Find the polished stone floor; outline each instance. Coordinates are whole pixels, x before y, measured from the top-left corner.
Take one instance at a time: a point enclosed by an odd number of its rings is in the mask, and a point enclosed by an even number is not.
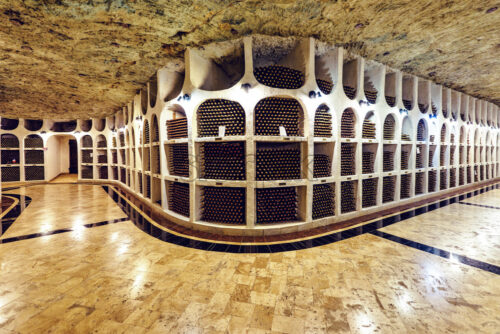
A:
[[[269,254],[230,254],[191,249],[160,241],[141,231],[129,220],[92,228],[83,228],[84,224],[124,218],[124,214],[101,187],[92,185],[52,184],[22,188],[4,192],[29,196],[33,200],[1,239],[66,228],[69,232],[0,244],[0,334],[13,333],[498,333],[500,326],[500,275],[431,254],[370,234],[366,234],[327,245],[303,250]],[[500,252],[500,190],[493,190],[462,202],[499,207],[495,208],[455,203],[384,228],[380,231],[499,266]]]

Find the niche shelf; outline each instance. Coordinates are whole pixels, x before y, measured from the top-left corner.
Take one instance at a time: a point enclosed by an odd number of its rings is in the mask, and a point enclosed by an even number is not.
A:
[[[386,103],[387,103],[389,107],[395,107],[396,105],[396,86],[397,74],[393,71],[387,68],[385,76],[385,88],[384,90]]]
[[[376,139],[376,120],[374,112],[370,111],[366,115],[362,125],[362,138],[365,139]]]
[[[198,137],[240,136],[245,135],[245,112],[239,103],[223,99],[212,99],[204,101],[197,109]],[[280,108],[280,103],[270,104],[276,108]],[[265,111],[269,111],[272,112],[274,110],[269,109]],[[267,103],[263,102],[263,106]]]
[[[81,122],[80,129],[85,132],[89,132],[92,128],[92,120],[82,120]]]
[[[31,131],[38,131],[42,128],[43,124],[43,120],[37,120],[29,119],[25,119],[24,122],[24,126],[26,130]]]
[[[440,190],[444,190],[447,189],[447,172],[449,172],[445,169],[441,169],[443,170],[440,170]]]
[[[281,187],[277,188],[256,188],[256,225],[295,222],[304,219],[302,209],[305,198],[305,187]]]
[[[371,174],[376,172],[375,168],[375,164],[378,147],[378,144],[369,144],[363,143],[362,146],[362,173],[365,174]]]
[[[19,120],[17,119],[12,119],[4,117],[2,117],[1,120],[1,130],[9,131],[13,131],[14,130],[18,127],[19,123]]]
[[[397,144],[384,144],[383,149],[383,172],[390,172],[395,170],[395,157],[397,148]]]
[[[395,123],[396,123],[393,115],[388,115],[385,119],[383,129],[383,140],[387,140],[391,141],[395,139]]]
[[[55,121],[49,122],[49,131],[54,132],[71,132],[76,130],[77,125],[77,121],[76,120],[73,120],[69,121]]]
[[[166,153],[169,175],[187,177],[189,177],[189,168],[188,143],[182,143],[180,144],[169,144],[165,145],[165,153]]]
[[[428,168],[437,167],[438,163],[437,162],[437,155],[435,154],[437,146],[438,145],[429,145],[429,154],[428,159],[429,157],[428,163]]]
[[[200,172],[200,178],[204,179],[227,180],[246,180],[246,167],[245,142],[225,142],[217,143],[207,142],[205,143],[199,143],[199,150],[200,164],[199,168]],[[259,157],[259,153],[257,153],[257,157]]]
[[[314,143],[314,153],[313,178],[324,178],[332,176],[332,160],[334,148],[334,143],[332,142],[330,143]]]
[[[364,94],[367,100],[371,104],[376,104],[379,94],[378,90],[380,86],[380,82],[382,77],[383,67],[377,63],[366,61],[364,67]]]
[[[356,149],[357,143],[341,143],[341,176],[347,176],[356,174]]]
[[[382,200],[383,203],[387,203],[392,202],[395,200],[396,178],[396,176],[384,176],[383,179]]]
[[[302,178],[301,169],[301,143],[268,143],[258,142],[256,145],[256,180],[260,181],[273,180],[296,180]]]
[[[167,200],[168,210],[169,210],[178,214],[186,217],[190,217],[190,187],[188,183],[165,181],[166,190],[167,194]]]
[[[430,83],[427,81],[419,78],[418,81],[418,106],[421,113],[427,113],[429,109],[431,95],[430,94]]]
[[[95,122],[95,129],[100,132],[104,131],[106,124],[106,119],[96,119]]]
[[[362,182],[362,207],[365,208],[371,207],[376,205],[377,203],[377,194],[378,182],[378,178],[370,178],[368,179],[363,179]]]
[[[344,214],[356,211],[357,209],[357,193],[358,181],[345,181],[341,183],[341,213]]]
[[[410,144],[404,144],[402,145],[401,146],[401,170],[409,170],[410,168],[410,160],[412,148],[412,145]]]
[[[201,214],[201,220],[205,222],[220,224],[246,225],[246,188],[236,188],[220,187],[204,186],[200,187],[201,205],[200,203]]]
[[[400,192],[400,198],[403,199],[407,199],[411,197],[411,174],[403,174],[405,175],[401,175]]]
[[[417,172],[415,175],[415,195],[420,195],[424,193],[425,177],[425,172]]]
[[[342,114],[341,121],[341,137],[344,138],[355,138],[356,134],[355,130],[356,122],[356,118],[355,114],[353,110],[349,108],[349,109],[344,110]]]
[[[262,136],[280,136],[280,127],[284,127],[287,136],[303,136],[303,131],[304,113],[301,105],[295,98],[271,97],[259,101],[255,108],[255,135]]]
[[[167,135],[167,139],[172,140],[184,138],[188,138],[188,125],[187,120],[184,109],[178,105],[174,105],[169,108],[167,115],[170,118],[166,121]]]
[[[342,78],[343,80],[343,89],[345,94],[349,99],[354,100],[357,94],[358,84],[359,84],[358,80],[359,74],[359,59],[355,56],[344,53]]]
[[[338,73],[339,51],[338,49],[327,45],[324,43],[317,41],[315,45],[315,72],[316,82],[318,87],[321,92],[326,95],[330,94],[337,83]]]
[[[402,84],[402,94],[403,105],[405,109],[409,111],[413,109],[414,105],[414,78],[410,75],[405,75],[407,74],[403,75]]]
[[[312,216],[313,220],[334,216],[335,214],[335,183],[327,183],[325,184],[317,184],[313,185],[313,193]]]
[[[436,170],[432,170],[428,172],[428,192],[434,192],[436,191],[437,177],[437,172]]]
[[[84,179],[93,179],[93,166],[89,165],[82,165],[80,166],[81,170],[81,178]]]
[[[316,110],[314,122],[314,137],[332,138],[332,116],[329,107],[322,103]]]

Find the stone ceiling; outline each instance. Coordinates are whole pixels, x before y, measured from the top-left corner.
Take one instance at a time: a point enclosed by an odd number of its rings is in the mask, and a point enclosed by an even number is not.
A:
[[[158,69],[176,58],[181,58],[186,47],[231,39],[254,33],[285,36],[311,36],[329,43],[346,46],[361,55],[481,98],[500,104],[500,13],[498,1],[395,0],[391,1],[369,0],[347,1],[303,0],[299,1],[157,0],[140,1],[134,0],[46,0],[38,1],[0,0],[0,116],[63,119],[97,117],[111,114],[127,103]]]

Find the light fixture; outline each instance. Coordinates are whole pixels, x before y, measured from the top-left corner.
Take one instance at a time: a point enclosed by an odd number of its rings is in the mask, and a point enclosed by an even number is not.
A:
[[[316,98],[316,92],[314,91],[310,91],[309,94],[309,98],[312,98],[310,99],[315,98]]]

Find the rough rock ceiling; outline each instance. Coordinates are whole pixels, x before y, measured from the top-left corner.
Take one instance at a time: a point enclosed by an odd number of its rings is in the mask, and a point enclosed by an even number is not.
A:
[[[156,71],[174,58],[182,57],[184,48],[234,38],[253,33],[287,36],[312,36],[326,42],[346,46],[361,55],[473,95],[500,104],[500,24],[500,6],[497,0],[472,1],[398,0],[391,1],[369,0],[347,1],[303,0],[299,1],[160,0],[137,1],[133,0],[48,0],[38,1],[0,0],[0,115],[33,118],[56,118],[60,119],[98,117],[113,113],[132,99],[137,89],[141,88]]]

